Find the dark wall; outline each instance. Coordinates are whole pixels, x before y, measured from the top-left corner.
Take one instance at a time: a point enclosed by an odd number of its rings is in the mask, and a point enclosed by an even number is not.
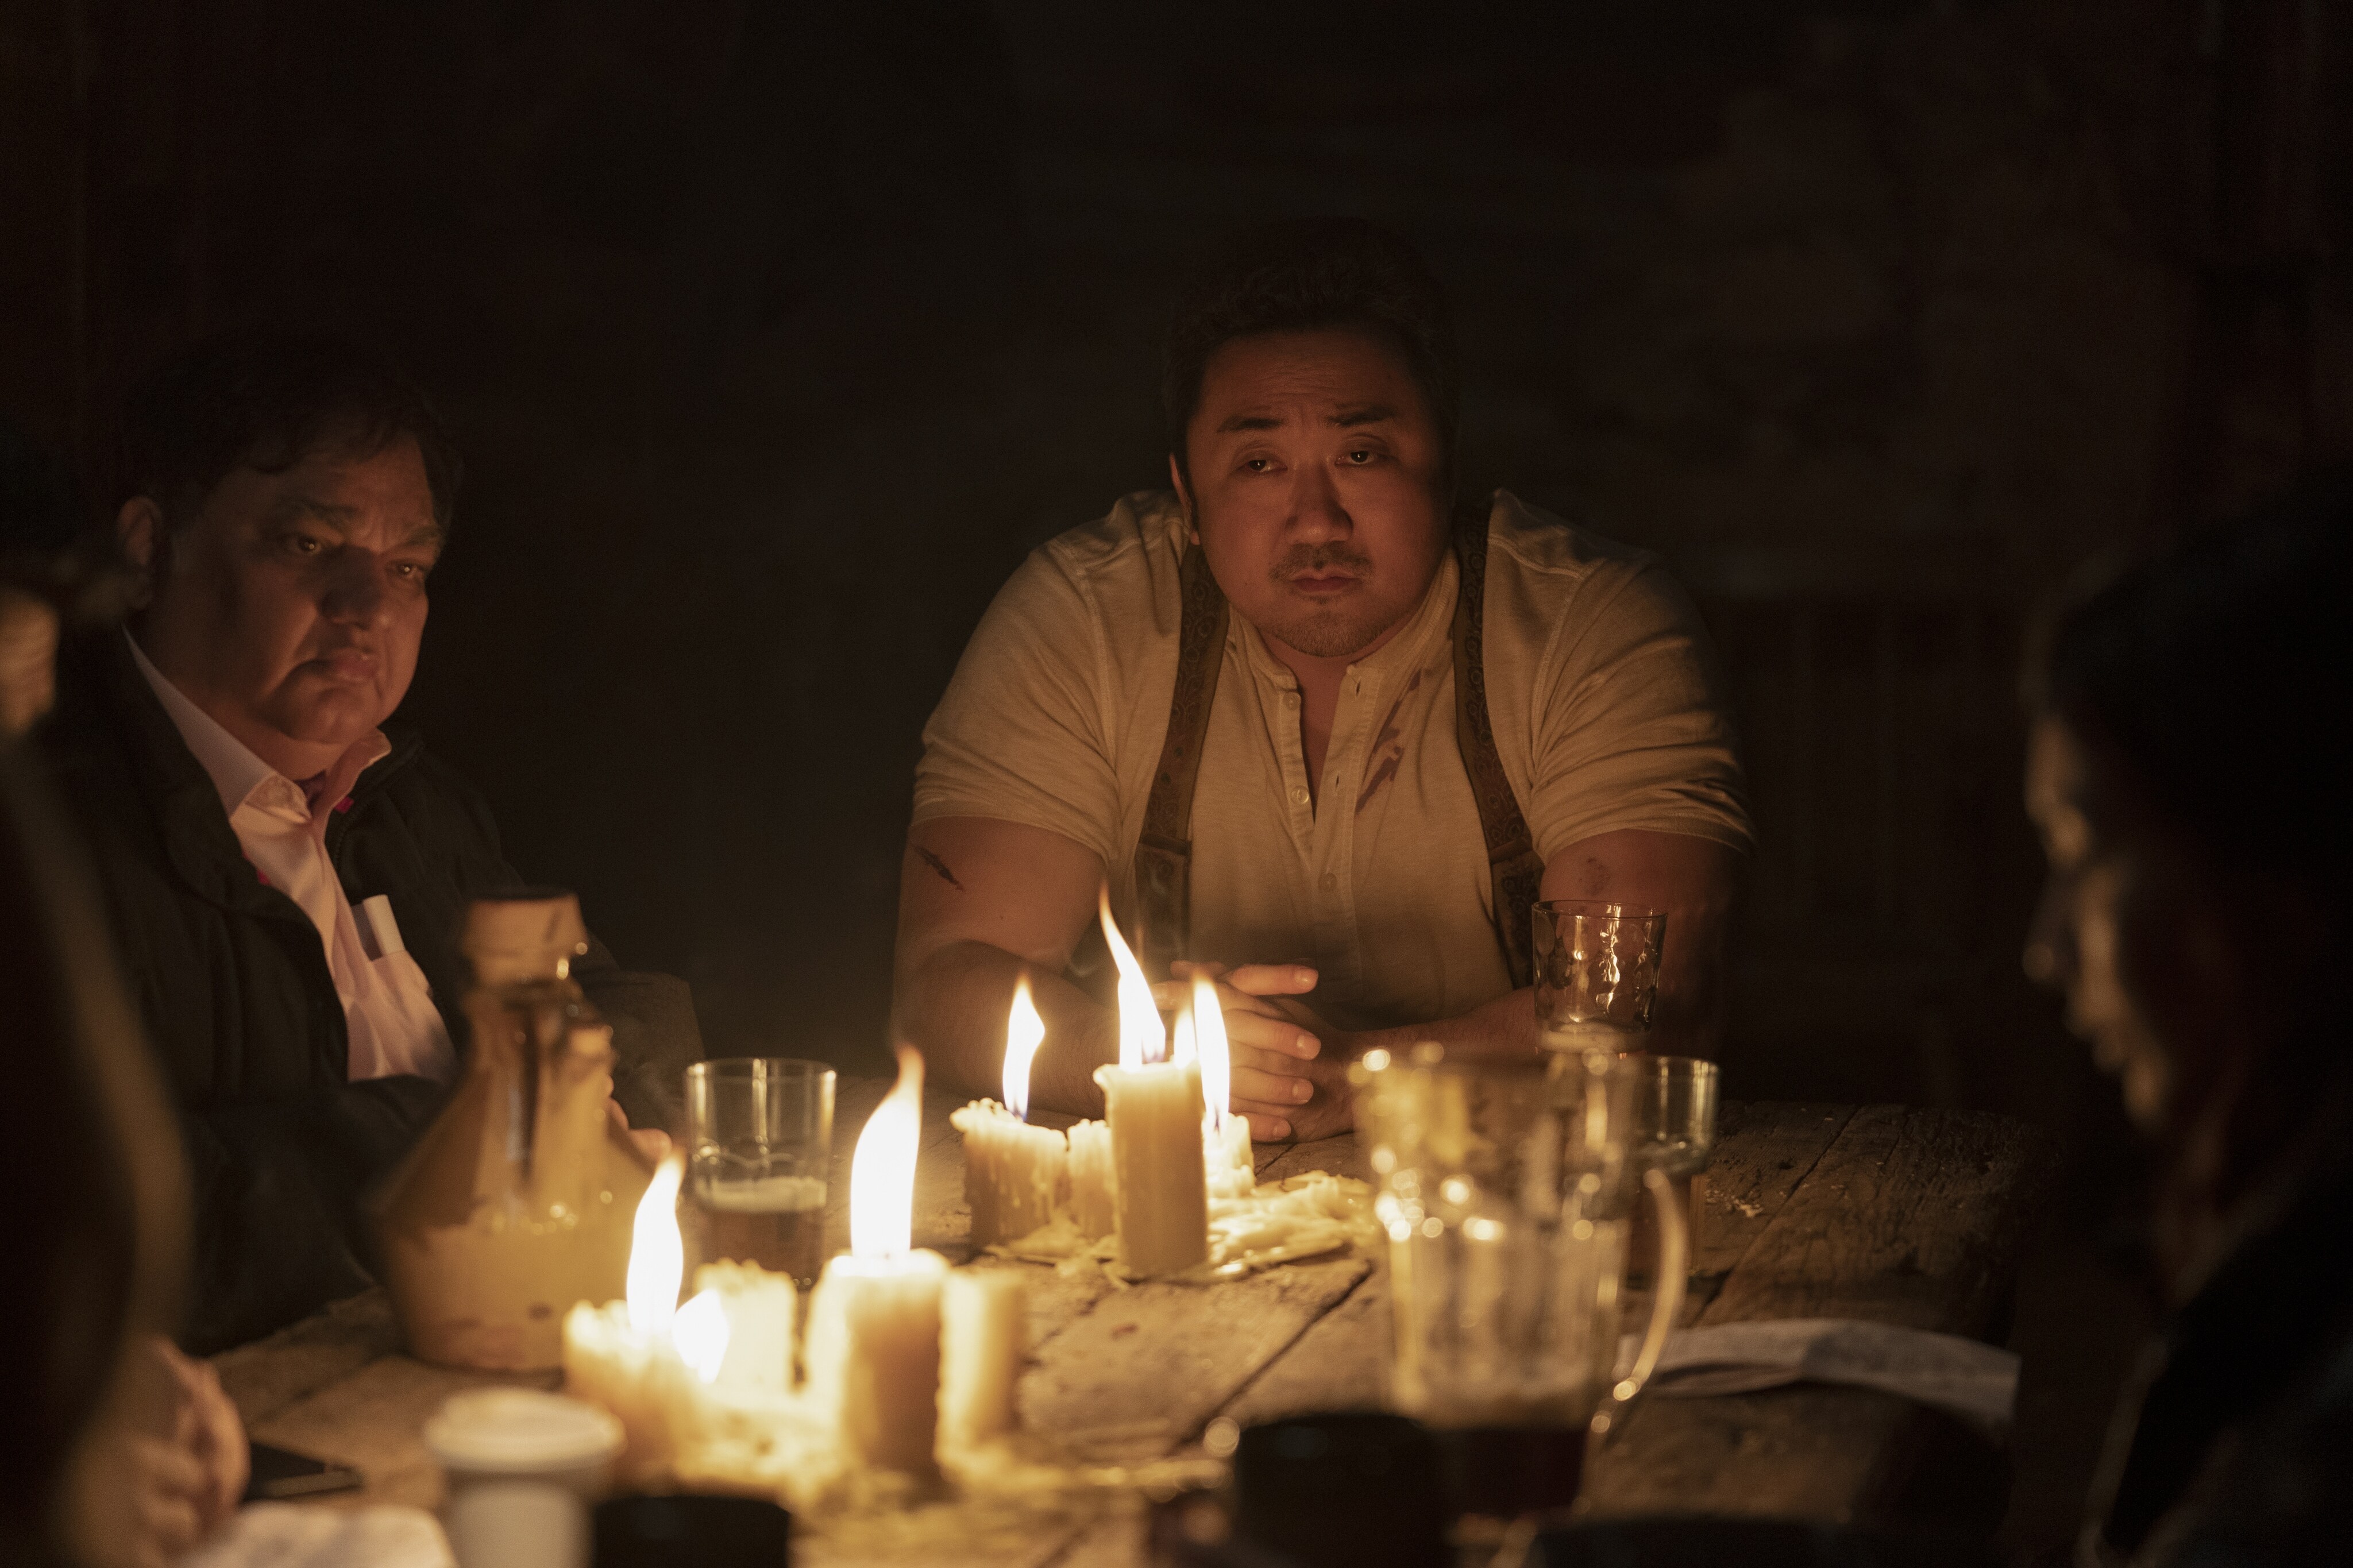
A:
[[[333,325],[387,344],[442,396],[470,468],[410,714],[493,796],[519,864],[580,888],[593,921],[630,961],[691,977],[713,1045],[877,1059],[903,819],[918,729],[988,595],[1028,548],[1165,471],[1153,389],[1156,311],[1191,248],[1230,224],[1300,211],[1366,213],[1422,245],[1456,294],[1466,351],[1472,473],[1665,552],[1699,591],[1736,668],[1766,831],[1734,1047],[1746,1086],[2065,1108],[2076,1070],[2013,961],[2035,870],[2015,800],[2014,648],[2027,606],[2085,552],[2221,509],[2348,440],[2347,288],[2326,242],[2337,133],[2320,110],[2342,53],[2318,6],[2047,0],[1988,5],[1656,0],[1438,18],[1420,5],[1100,5],[402,4],[7,0],[0,23],[7,103],[5,411],[104,483],[104,412],[132,374],[196,331],[257,321]]]

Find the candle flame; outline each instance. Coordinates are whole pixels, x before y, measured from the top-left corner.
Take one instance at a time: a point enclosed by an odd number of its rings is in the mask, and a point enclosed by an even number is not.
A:
[[[702,1383],[709,1384],[717,1380],[732,1334],[720,1293],[706,1288],[677,1309],[671,1329],[675,1348],[685,1363],[693,1370]]]
[[[1117,993],[1120,1031],[1119,1065],[1124,1068],[1134,1068],[1168,1057],[1168,1040],[1151,988],[1133,951],[1123,938],[1110,910],[1107,884],[1099,892],[1099,920],[1118,973]]]
[[[893,1257],[909,1252],[912,1243],[912,1207],[921,1131],[923,1061],[918,1051],[902,1044],[897,1049],[899,1075],[895,1085],[865,1124],[854,1151],[849,1178],[849,1225],[852,1254],[868,1258]]]
[[[631,1330],[639,1334],[667,1332],[676,1313],[684,1268],[682,1238],[675,1213],[682,1175],[683,1156],[674,1152],[659,1165],[636,1211],[626,1282],[627,1310]]]
[[[1047,1030],[1034,1002],[1026,973],[1018,982],[1008,1017],[1002,1080],[1004,1105],[1026,1122],[1032,1061]]]
[[[1230,1072],[1229,1046],[1215,986],[1207,979],[1198,975],[1193,979],[1190,1013],[1198,1058],[1202,1090],[1210,1126],[1222,1131],[1229,1110]]]

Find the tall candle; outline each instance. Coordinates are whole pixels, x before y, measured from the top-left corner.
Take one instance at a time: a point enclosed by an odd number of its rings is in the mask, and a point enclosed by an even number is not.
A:
[[[1067,1183],[1068,1146],[1061,1131],[1026,1125],[1031,1062],[1046,1031],[1025,975],[1018,983],[1009,1016],[1002,1072],[1003,1105],[983,1099],[952,1112],[950,1123],[965,1135],[965,1193],[972,1215],[972,1243],[976,1247],[1014,1241],[1051,1223]]]
[[[849,1181],[851,1251],[829,1260],[812,1295],[806,1356],[810,1400],[853,1460],[927,1479],[935,1475],[934,1447],[941,1344],[941,1295],[946,1263],[936,1252],[912,1249],[912,1203],[921,1129],[922,1058],[902,1045],[898,1082],[867,1123],[854,1152]]]
[[[1007,1269],[977,1270],[968,1268],[949,1274],[944,1294],[939,1442],[944,1449],[968,1448],[1015,1429],[1018,1424],[1015,1396],[1026,1344],[1026,1291],[1018,1275]]]
[[[1099,900],[1099,917],[1119,974],[1120,1063],[1097,1069],[1094,1079],[1104,1089],[1112,1145],[1119,1258],[1130,1274],[1150,1277],[1177,1272],[1204,1261],[1208,1255],[1208,1208],[1201,1127],[1203,1101],[1198,1062],[1167,1060],[1167,1041],[1149,984],[1111,915],[1106,891]]]

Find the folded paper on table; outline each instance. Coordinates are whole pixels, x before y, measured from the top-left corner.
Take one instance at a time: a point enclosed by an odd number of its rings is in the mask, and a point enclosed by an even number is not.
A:
[[[1652,1389],[1663,1397],[1695,1397],[1755,1392],[1805,1382],[1868,1388],[1905,1397],[1953,1415],[1991,1437],[2000,1437],[2010,1427],[2021,1360],[2015,1353],[1969,1339],[1874,1322],[1831,1318],[1736,1322],[1678,1331],[1668,1342],[1652,1379]],[[1635,1339],[1628,1335],[1621,1345],[1620,1368],[1631,1366]]]

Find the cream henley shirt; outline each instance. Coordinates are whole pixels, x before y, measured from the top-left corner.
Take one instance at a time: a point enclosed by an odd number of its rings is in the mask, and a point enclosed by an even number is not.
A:
[[[1192,810],[1191,956],[1208,961],[1310,963],[1321,972],[1313,1005],[1329,1022],[1350,1030],[1409,1025],[1459,1015],[1511,989],[1492,921],[1492,891],[1481,822],[1455,737],[1451,624],[1459,572],[1451,552],[1403,629],[1345,673],[1319,792],[1309,791],[1295,679],[1239,613],[1232,615]],[[1746,850],[1752,837],[1735,742],[1697,612],[1651,558],[1496,492],[1493,506],[1484,609],[1485,663],[1493,740],[1540,856],[1548,861],[1575,842],[1622,828],[1690,835]],[[1042,827],[1084,846],[1103,860],[1123,920],[1134,910],[1133,857],[1176,683],[1184,521],[1172,493],[1142,491],[1031,553],[987,610],[923,734],[913,820],[973,816]]]

